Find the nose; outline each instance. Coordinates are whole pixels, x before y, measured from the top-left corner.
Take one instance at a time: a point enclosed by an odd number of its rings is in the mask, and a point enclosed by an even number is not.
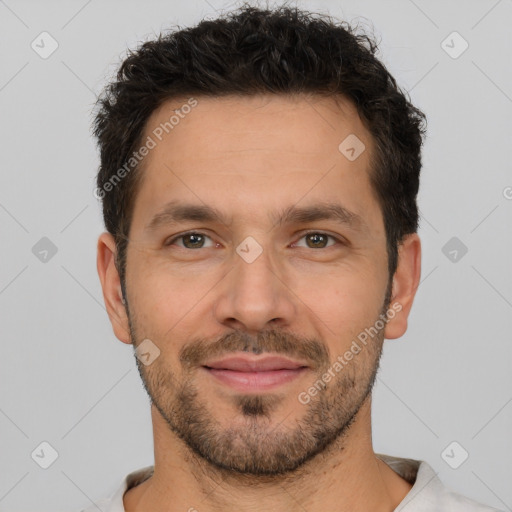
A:
[[[233,329],[240,329],[254,334],[264,329],[288,327],[292,324],[298,309],[294,295],[288,284],[282,265],[273,263],[269,250],[265,249],[254,261],[250,262],[242,257],[237,253],[233,253],[233,267],[219,284],[214,313],[218,322]]]

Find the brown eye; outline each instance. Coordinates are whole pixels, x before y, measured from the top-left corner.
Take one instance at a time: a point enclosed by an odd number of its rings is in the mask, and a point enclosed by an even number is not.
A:
[[[181,240],[183,244],[177,244],[179,247],[187,249],[199,249],[208,247],[204,245],[206,239],[211,239],[207,235],[197,232],[190,232],[178,236],[169,241],[164,245],[170,246]],[[208,246],[212,247],[213,245]]]
[[[190,248],[199,248],[203,246],[204,242],[204,236],[200,234],[189,234],[182,237],[183,241],[185,247]]]
[[[308,243],[310,243],[312,247],[322,247],[322,248],[326,246],[328,237],[326,235],[315,233],[311,234],[306,235],[306,239]]]
[[[306,247],[316,249],[314,248],[320,249],[328,247],[328,243],[329,239],[336,241],[337,239],[332,236],[325,233],[319,232],[311,232],[302,236],[301,239],[306,239]]]

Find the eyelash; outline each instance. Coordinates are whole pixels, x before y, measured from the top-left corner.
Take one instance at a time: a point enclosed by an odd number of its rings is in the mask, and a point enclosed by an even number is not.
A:
[[[170,246],[174,244],[178,240],[186,236],[191,235],[199,235],[212,239],[209,235],[200,231],[189,231],[176,236],[170,240],[164,243],[165,246]],[[338,238],[328,233],[316,230],[312,230],[307,232],[303,233],[299,239],[300,240],[309,235],[314,234],[322,235],[334,240],[339,244],[344,245],[344,242]],[[185,247],[179,247],[187,250],[198,250],[196,249],[189,249]],[[326,249],[333,246],[322,247],[321,249]],[[198,249],[203,249],[203,247],[199,247]]]

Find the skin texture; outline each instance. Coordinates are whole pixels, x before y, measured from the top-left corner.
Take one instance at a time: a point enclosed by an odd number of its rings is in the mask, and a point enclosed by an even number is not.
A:
[[[310,512],[324,510],[353,511],[393,511],[412,487],[373,454],[371,434],[371,392],[384,340],[402,337],[420,276],[420,241],[416,234],[407,236],[399,248],[399,264],[392,283],[390,303],[385,300],[389,281],[383,217],[368,178],[373,141],[349,100],[311,96],[256,96],[252,97],[197,98],[198,104],[144,157],[142,182],[135,203],[127,253],[126,300],[123,304],[113,237],[105,232],[98,240],[98,269],[107,309],[117,339],[136,346],[148,338],[161,352],[147,367],[137,359],[138,368],[151,400],[155,458],[155,475],[124,495],[126,511],[175,511],[196,508],[199,512],[253,510],[291,511],[300,505]],[[269,391],[242,392],[223,384],[202,367],[205,363],[229,354],[281,354],[308,367],[297,378]],[[331,219],[278,224],[272,216],[291,206],[305,207],[325,201],[338,204],[360,217],[360,222],[348,225]],[[305,404],[298,399],[350,348],[357,335],[375,324],[393,303],[400,309],[374,337]],[[226,217],[223,222],[183,221],[148,229],[148,224],[170,201],[213,206]],[[167,101],[149,119],[143,139],[185,103],[186,98]],[[337,148],[349,134],[355,134],[367,147],[355,161],[349,161]],[[262,253],[249,264],[236,249],[250,236],[261,246]],[[176,236],[194,230],[196,238]]]

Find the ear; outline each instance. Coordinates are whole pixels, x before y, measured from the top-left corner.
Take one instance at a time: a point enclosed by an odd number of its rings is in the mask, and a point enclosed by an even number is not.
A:
[[[421,243],[418,235],[416,233],[405,236],[398,249],[398,260],[397,269],[394,275],[391,298],[389,309],[394,310],[395,314],[392,318],[389,314],[387,323],[384,334],[384,338],[393,339],[401,337],[407,331],[407,321],[412,305],[415,294],[419,284],[421,272]]]
[[[109,233],[106,232],[101,234],[98,240],[97,251],[97,268],[103,292],[104,302],[116,337],[124,343],[131,344],[129,325],[128,318],[123,300],[120,278],[115,262],[116,254],[116,249],[114,237]]]

